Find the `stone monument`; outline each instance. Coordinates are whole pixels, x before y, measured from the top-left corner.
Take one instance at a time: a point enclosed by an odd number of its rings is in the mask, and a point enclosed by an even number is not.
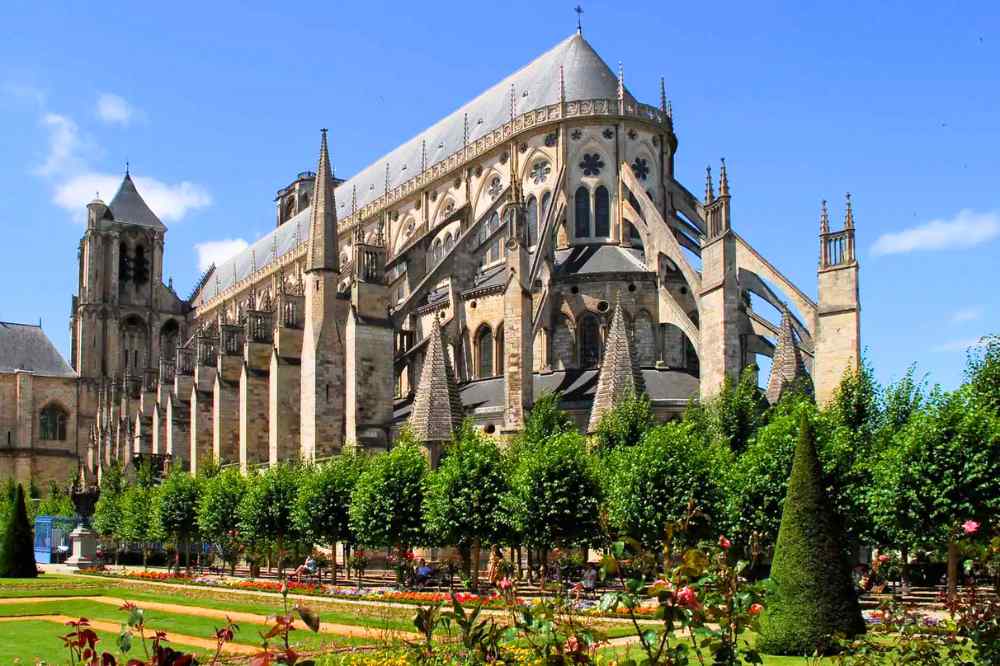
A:
[[[77,527],[70,533],[71,547],[71,556],[66,560],[66,564],[81,569],[95,568],[98,563],[96,557],[97,534],[90,528],[90,518],[93,514],[100,490],[96,485],[87,483],[82,466],[79,475],[71,490],[71,495],[79,520]]]

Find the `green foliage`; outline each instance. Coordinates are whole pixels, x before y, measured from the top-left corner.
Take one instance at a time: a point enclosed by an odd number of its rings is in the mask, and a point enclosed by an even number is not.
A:
[[[122,497],[127,485],[121,469],[118,465],[111,465],[103,471],[100,486],[100,493],[92,520],[92,526],[102,537],[112,537],[120,534],[122,517],[121,508]]]
[[[690,424],[671,423],[651,429],[637,446],[618,449],[612,455],[611,466],[614,470],[607,486],[606,501],[609,520],[613,527],[651,549],[661,542],[667,525],[684,518],[691,502],[709,515],[714,512],[718,499],[717,489],[711,475],[714,460],[711,448],[694,432]],[[694,542],[707,535],[707,516],[695,523],[701,529],[692,529],[688,535]]]
[[[354,453],[344,453],[317,467],[303,471],[293,513],[293,521],[296,529],[312,543],[333,544],[338,541],[354,542],[355,538],[350,531],[349,520],[349,511],[351,495],[366,463],[366,458]]]
[[[831,408],[838,423],[855,433],[858,441],[869,441],[877,427],[880,416],[878,401],[878,388],[873,378],[872,368],[865,362],[858,371],[846,373],[835,393]]]
[[[978,346],[970,350],[967,361],[966,374],[966,379],[976,399],[984,404],[986,408],[996,415],[1000,417],[1000,336],[992,335],[983,338]]]
[[[600,418],[595,434],[598,451],[605,453],[621,447],[629,447],[638,444],[645,434],[654,424],[654,418],[650,401],[646,394],[637,395],[630,390],[623,399]]]
[[[727,377],[720,393],[705,406],[705,413],[710,437],[725,444],[735,453],[739,454],[747,448],[755,432],[766,423],[768,404],[766,398],[756,383],[756,368],[748,366],[742,372],[738,381],[734,383]],[[798,399],[800,395],[792,391],[791,399]],[[693,411],[690,417],[695,417],[698,413]]]
[[[520,444],[529,448],[542,443],[549,437],[565,432],[569,432],[575,429],[572,420],[566,412],[560,409],[559,404],[562,396],[559,392],[545,393],[535,401],[529,412],[524,431],[518,439]]]
[[[294,545],[301,535],[295,528],[292,518],[295,506],[300,469],[294,465],[280,463],[257,475],[249,477],[247,487],[238,509],[240,534],[242,542],[256,544],[273,543],[278,550],[279,568],[281,568],[286,548]]]
[[[223,558],[231,567],[235,566],[241,547],[240,535],[238,529],[240,504],[247,490],[248,481],[236,468],[229,468],[205,480],[199,502],[197,519],[201,535],[217,545]]]
[[[348,523],[359,542],[367,545],[387,547],[413,544],[419,542],[423,534],[422,525],[422,509],[427,462],[418,445],[405,435],[390,452],[375,456],[359,478],[352,494]]]
[[[502,539],[505,524],[501,502],[508,489],[507,481],[501,461],[501,454],[495,441],[482,435],[469,421],[465,421],[455,440],[447,450],[438,468],[429,475],[424,500],[424,516],[427,532],[436,544],[470,545],[474,542],[495,542]]]
[[[150,542],[156,540],[162,536],[159,532],[155,519],[156,489],[151,487],[136,485],[127,488],[122,495],[120,504],[121,516],[117,526],[118,530],[115,535],[119,541],[142,545],[144,556]]]
[[[511,490],[506,499],[505,504],[515,530],[520,533],[527,544],[542,548],[578,546],[593,543],[600,533],[599,514],[601,490],[593,458],[589,455],[584,438],[576,432],[566,432],[551,437],[535,448],[524,452],[511,480]]]
[[[771,572],[771,590],[763,619],[758,645],[763,652],[773,654],[808,655],[825,647],[835,633],[850,637],[864,632],[865,628],[851,578],[848,560],[842,548],[843,537],[841,523],[824,490],[824,482],[811,421],[805,413],[800,418],[800,429]]]
[[[201,479],[194,477],[180,469],[176,469],[159,487],[155,509],[158,529],[163,535],[182,541],[187,541],[198,531],[198,510],[202,484]]]
[[[66,488],[50,480],[48,493],[42,498],[33,512],[35,516],[43,515],[52,516],[74,517],[76,513],[72,500]]]
[[[12,506],[8,514],[3,534],[3,539],[0,543],[0,578],[33,578],[37,576],[37,572],[34,556],[34,543],[32,527],[29,521],[26,508],[23,485],[18,484]]]

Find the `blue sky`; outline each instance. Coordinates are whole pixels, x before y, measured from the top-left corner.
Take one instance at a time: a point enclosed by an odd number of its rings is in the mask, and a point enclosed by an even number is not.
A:
[[[0,44],[0,225],[0,320],[42,323],[68,358],[70,297],[76,286],[76,253],[85,203],[98,187],[109,201],[127,159],[141,191],[168,225],[165,271],[185,297],[199,275],[198,243],[212,252],[258,237],[273,225],[272,195],[299,171],[314,168],[319,127],[330,127],[332,156],[338,175],[349,176],[555,44],[575,30],[574,3],[301,3],[3,3],[0,24],[8,27]],[[882,2],[794,3],[588,3],[584,7],[584,35],[612,67],[623,61],[627,86],[640,100],[657,103],[659,76],[665,76],[679,140],[677,175],[695,194],[702,191],[705,165],[726,157],[733,190],[733,226],[808,293],[815,295],[819,203],[829,198],[835,226],[842,220],[844,192],[854,193],[862,295],[862,342],[880,380],[897,379],[911,363],[948,388],[960,382],[966,346],[985,333],[1000,332],[998,283],[1000,251],[1000,11],[996,3]]]

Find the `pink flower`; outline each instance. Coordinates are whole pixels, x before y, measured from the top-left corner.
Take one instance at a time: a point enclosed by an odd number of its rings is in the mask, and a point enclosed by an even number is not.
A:
[[[579,651],[580,645],[579,641],[575,635],[571,635],[566,639],[564,646],[564,650],[569,653],[575,653]]]
[[[880,554],[878,557],[878,561],[881,563],[885,563],[889,561],[889,556],[885,554]]]
[[[749,613],[754,616],[759,615],[763,610],[763,606],[759,603],[753,603],[749,608]]]
[[[722,549],[727,550],[731,547],[731,542],[724,535],[720,535],[719,540],[719,545]]]
[[[499,581],[498,586],[500,589],[505,590],[510,589],[512,585],[512,582],[507,576]]]
[[[980,527],[980,523],[973,520],[966,520],[962,525],[962,529],[966,535],[971,535],[976,533]]]
[[[696,609],[699,605],[696,592],[687,585],[677,592],[676,597],[678,605],[691,609]]]

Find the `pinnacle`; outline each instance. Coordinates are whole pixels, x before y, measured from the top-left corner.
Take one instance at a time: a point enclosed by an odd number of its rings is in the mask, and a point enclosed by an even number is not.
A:
[[[445,351],[439,324],[436,315],[432,323],[420,378],[413,401],[409,421],[417,440],[424,442],[437,442],[450,441],[454,432],[460,427],[463,416],[463,409],[449,358]]]
[[[627,324],[619,297],[616,304],[605,344],[605,349],[599,372],[598,381],[587,432],[594,432],[602,416],[624,398],[629,391],[638,394],[645,393],[645,386],[639,366],[633,338]]]
[[[337,222],[332,167],[331,169],[327,141],[327,131],[324,127],[321,131],[321,143],[319,160],[315,180],[315,188],[310,222],[312,231],[309,241],[307,270],[327,270],[335,272],[339,271],[339,259],[337,233]]]
[[[796,337],[792,324],[792,316],[786,304],[782,310],[782,316],[772,360],[772,366],[766,394],[771,405],[777,402],[788,387],[806,376],[806,372],[800,350],[796,344]]]

